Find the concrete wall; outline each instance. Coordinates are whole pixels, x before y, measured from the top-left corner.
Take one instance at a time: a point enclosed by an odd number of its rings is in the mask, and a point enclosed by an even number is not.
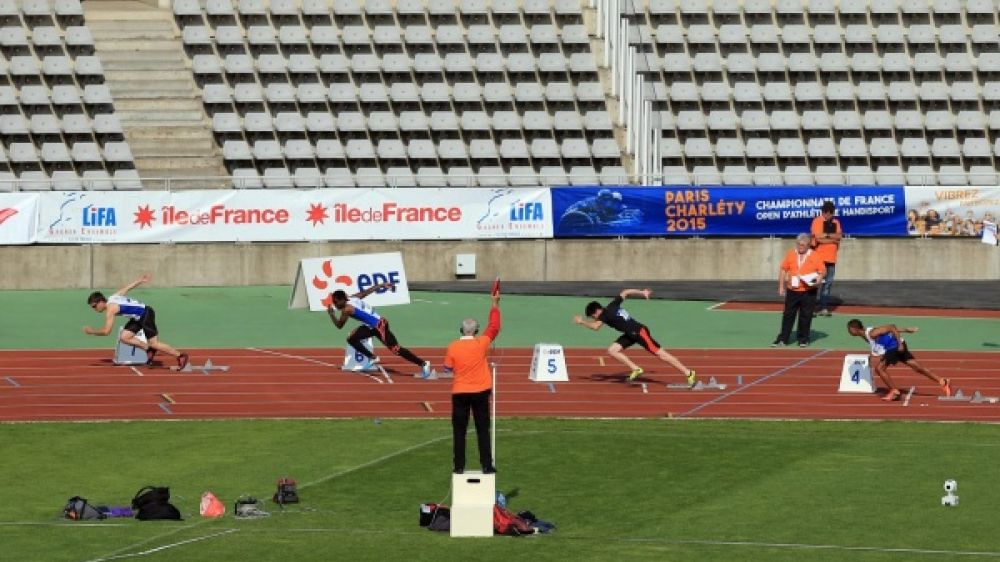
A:
[[[479,278],[490,278],[498,272],[507,280],[589,281],[674,279],[773,280],[782,257],[793,245],[793,239],[750,239],[517,240],[513,241],[406,241],[298,243],[249,243],[0,247],[0,289],[103,288],[116,287],[143,271],[151,271],[158,286],[235,286],[291,283],[300,258],[402,250],[408,278],[412,281],[442,281],[455,279],[455,254],[475,253]],[[1000,279],[1000,248],[986,246],[973,239],[846,239],[842,245],[837,276],[840,280],[909,279],[946,279],[979,280]]]

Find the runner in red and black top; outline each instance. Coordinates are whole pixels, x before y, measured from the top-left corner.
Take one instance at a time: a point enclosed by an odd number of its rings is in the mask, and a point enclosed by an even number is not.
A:
[[[623,334],[607,348],[610,355],[630,369],[628,380],[633,381],[643,374],[644,370],[633,362],[623,353],[624,349],[637,344],[672,366],[685,375],[687,384],[693,387],[697,380],[695,371],[689,369],[675,357],[662,348],[658,342],[652,337],[647,327],[639,322],[620,306],[628,296],[640,295],[649,300],[651,289],[625,289],[605,307],[593,300],[586,306],[585,313],[588,319],[574,315],[573,322],[597,331],[604,323]]]

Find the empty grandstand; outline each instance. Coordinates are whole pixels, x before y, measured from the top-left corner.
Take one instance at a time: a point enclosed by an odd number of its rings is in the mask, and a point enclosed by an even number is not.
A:
[[[86,0],[19,0],[0,3],[0,190],[42,190],[237,187],[243,188],[649,184],[800,185],[823,184],[996,185],[1000,152],[1000,42],[996,0],[718,0],[713,2],[680,0],[180,0],[155,2]]]

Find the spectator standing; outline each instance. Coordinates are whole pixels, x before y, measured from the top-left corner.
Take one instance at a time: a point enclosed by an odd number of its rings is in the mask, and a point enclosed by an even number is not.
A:
[[[823,262],[810,247],[811,237],[808,233],[798,234],[795,247],[786,254],[780,266],[778,294],[785,297],[784,309],[782,317],[781,331],[770,347],[781,347],[788,345],[792,327],[798,316],[797,337],[799,347],[809,346],[812,315],[816,302],[818,287],[822,284],[825,273],[825,267]]]
[[[832,201],[825,201],[822,206],[820,215],[814,218],[811,225],[811,244],[815,254],[823,261],[826,271],[823,284],[819,289],[817,310],[814,315],[821,316],[831,316],[832,314],[829,308],[829,299],[834,279],[838,252],[842,237],[842,226],[839,220],[834,216],[835,206]]]

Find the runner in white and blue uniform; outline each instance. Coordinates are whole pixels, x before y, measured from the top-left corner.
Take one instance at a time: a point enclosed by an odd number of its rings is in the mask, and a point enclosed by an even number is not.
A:
[[[109,297],[98,291],[93,292],[88,298],[88,305],[97,312],[105,315],[105,322],[102,328],[96,329],[89,326],[84,327],[84,332],[90,335],[105,336],[110,334],[117,315],[127,319],[120,336],[122,342],[144,350],[148,355],[147,365],[153,365],[153,358],[158,350],[177,358],[179,369],[183,369],[188,361],[188,354],[180,352],[165,342],[160,341],[153,308],[140,301],[125,296],[127,292],[150,279],[149,274],[145,274],[136,281],[120,289]],[[136,337],[140,331],[144,333],[145,341]]]
[[[335,326],[339,329],[343,327],[349,317],[358,320],[361,324],[351,332],[347,340],[354,349],[369,360],[363,368],[368,371],[381,361],[362,343],[370,337],[376,337],[390,350],[395,354],[420,367],[422,377],[426,378],[431,375],[431,365],[429,361],[424,361],[405,347],[400,346],[397,339],[390,329],[388,321],[363,299],[374,292],[384,288],[394,288],[393,283],[383,283],[369,288],[350,297],[342,290],[335,291],[332,295],[332,305],[328,307],[328,313]],[[335,314],[335,310],[340,310],[340,315]]]
[[[917,333],[918,327],[900,328],[893,324],[867,328],[857,319],[851,319],[846,326],[851,335],[863,338],[869,345],[872,358],[873,369],[887,385],[888,389],[883,400],[889,401],[898,400],[902,393],[889,376],[887,368],[897,363],[904,363],[914,371],[936,382],[942,389],[946,396],[951,396],[952,391],[949,379],[940,377],[918,363],[908,347],[901,334],[906,333]]]

